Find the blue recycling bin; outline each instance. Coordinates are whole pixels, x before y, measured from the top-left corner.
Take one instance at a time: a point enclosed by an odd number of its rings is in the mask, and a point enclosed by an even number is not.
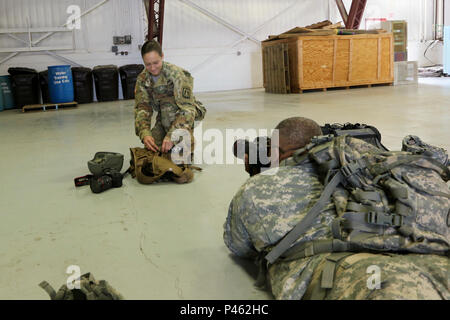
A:
[[[1,105],[0,103],[0,108],[5,109],[3,110],[12,109],[15,107],[12,89],[10,77],[9,75],[3,75],[5,76],[0,76],[0,94],[2,98]]]
[[[48,66],[48,86],[51,103],[59,103],[74,102],[74,91],[71,67],[70,65],[62,65],[58,66]]]

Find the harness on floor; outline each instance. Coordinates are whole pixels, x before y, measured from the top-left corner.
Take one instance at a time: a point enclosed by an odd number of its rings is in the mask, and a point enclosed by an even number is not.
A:
[[[193,180],[194,176],[193,170],[202,171],[201,168],[186,164],[175,164],[171,159],[170,153],[162,154],[159,152],[150,151],[144,148],[130,148],[131,158],[129,171],[132,177],[137,179],[137,181],[143,184],[152,184],[161,180],[168,181],[173,181],[179,184],[189,183]]]

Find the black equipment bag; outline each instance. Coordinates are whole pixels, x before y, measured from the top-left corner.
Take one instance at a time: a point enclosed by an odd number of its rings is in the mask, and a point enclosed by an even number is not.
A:
[[[381,142],[381,135],[379,131],[376,127],[364,124],[357,123],[353,124],[350,123],[340,124],[337,123],[331,124],[326,123],[325,126],[321,126],[322,131],[323,135],[327,135],[331,134],[337,137],[344,135],[348,135],[365,141],[385,151],[389,151]]]

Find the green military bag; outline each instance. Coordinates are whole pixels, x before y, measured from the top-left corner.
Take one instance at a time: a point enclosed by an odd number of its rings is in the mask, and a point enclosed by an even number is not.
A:
[[[124,300],[123,296],[119,293],[111,286],[104,280],[97,281],[91,273],[86,273],[80,277],[80,289],[69,289],[65,283],[56,293],[53,288],[48,282],[44,281],[38,285],[45,290],[49,295],[52,300]]]

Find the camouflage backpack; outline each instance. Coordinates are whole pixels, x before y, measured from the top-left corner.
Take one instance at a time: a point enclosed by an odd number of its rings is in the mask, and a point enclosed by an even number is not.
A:
[[[69,289],[65,283],[56,293],[53,288],[48,282],[44,281],[38,285],[45,290],[49,295],[52,300],[122,300],[124,299],[120,293],[119,293],[104,280],[97,281],[90,272],[85,274],[80,277],[80,289]]]
[[[311,143],[294,154],[294,159],[297,164],[307,161],[311,161],[316,164],[325,187],[321,196],[302,221],[298,224],[264,256],[268,263],[273,263],[279,258],[288,260],[306,257],[325,252],[381,252],[379,251],[449,254],[450,242],[450,191],[446,183],[450,177],[450,171],[446,164],[447,158],[438,153],[439,149],[423,144],[423,151],[414,153],[401,151],[393,152],[381,150],[363,141],[346,136],[335,137],[329,136],[314,137]],[[305,233],[315,220],[328,201],[333,197],[338,217],[331,224],[333,239],[312,241],[293,245],[301,235]]]

